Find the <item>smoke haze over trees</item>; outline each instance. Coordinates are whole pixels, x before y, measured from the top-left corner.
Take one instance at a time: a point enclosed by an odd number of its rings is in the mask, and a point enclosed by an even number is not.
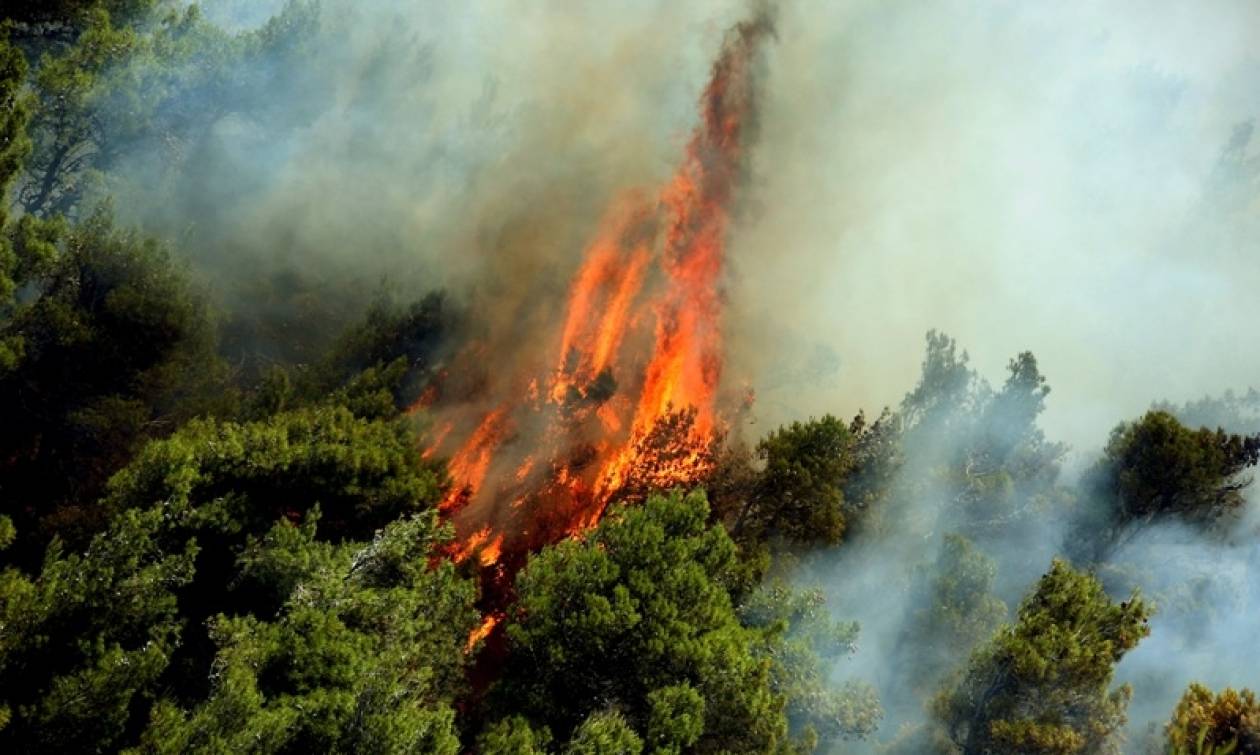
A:
[[[437,4],[384,0],[14,0],[0,17],[0,752],[871,753],[1259,753],[1260,521],[1252,479],[1260,462],[1260,351],[1253,347],[1260,276],[1260,149],[1256,145],[1259,10],[1249,2],[1147,5],[853,2]]]

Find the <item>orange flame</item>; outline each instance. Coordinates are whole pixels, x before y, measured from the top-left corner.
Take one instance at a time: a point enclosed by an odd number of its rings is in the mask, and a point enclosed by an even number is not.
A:
[[[487,414],[463,446],[451,459],[448,464],[448,472],[455,483],[444,500],[439,505],[439,510],[448,511],[457,505],[464,497],[480,487],[488,472],[494,451],[502,440],[503,423],[506,417],[506,408],[499,408]]]
[[[499,534],[492,540],[482,548],[478,554],[478,560],[484,566],[488,566],[497,562],[501,553],[503,539],[503,535]]]
[[[723,47],[701,101],[700,123],[688,142],[679,168],[655,195],[632,191],[614,202],[572,280],[548,361],[555,367],[512,376],[488,412],[467,422],[468,406],[450,408],[442,429],[462,425],[467,435],[450,457],[449,472],[454,485],[439,507],[455,524],[457,539],[450,552],[459,561],[476,554],[479,563],[503,577],[502,559],[510,555],[517,565],[528,551],[595,525],[613,497],[628,495],[634,490],[692,484],[704,477],[713,465],[715,443],[724,426],[717,399],[722,374],[721,289],[732,200],[742,171],[753,101],[752,71],[759,42],[772,30],[765,19],[740,25]],[[470,646],[490,632],[497,620],[492,613],[470,639]],[[439,435],[430,448],[442,447],[447,436]],[[440,402],[430,409],[441,416],[444,409]]]
[[[423,450],[421,454],[421,459],[428,459],[433,457],[446,438],[451,432],[454,426],[453,422],[446,422],[434,432],[430,445]]]
[[[481,624],[472,631],[469,636],[465,648],[465,653],[471,653],[479,643],[489,636],[499,622],[499,616],[495,614],[489,614],[484,617]]]

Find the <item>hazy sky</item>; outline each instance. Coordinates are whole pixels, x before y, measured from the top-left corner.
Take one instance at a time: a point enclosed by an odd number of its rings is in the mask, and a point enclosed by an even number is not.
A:
[[[785,0],[778,11],[778,40],[766,53],[760,136],[731,249],[728,378],[757,387],[761,422],[895,404],[916,379],[924,332],[935,327],[954,335],[989,379],[1000,382],[1007,359],[1025,348],[1036,353],[1054,389],[1044,423],[1051,434],[1084,449],[1099,445],[1111,425],[1162,398],[1181,400],[1260,383],[1260,350],[1251,348],[1251,327],[1260,315],[1256,187],[1218,176],[1218,160],[1236,125],[1260,112],[1260,60],[1253,51],[1260,4],[1252,2],[950,2]],[[236,188],[241,170],[258,169],[272,195],[245,197],[235,224],[265,237],[288,225],[283,245],[350,261],[348,270],[373,270],[365,238],[390,251],[384,269],[422,271],[430,279],[495,291],[560,296],[606,204],[624,187],[653,187],[670,174],[694,119],[695,103],[724,30],[745,13],[745,1],[656,2],[431,3],[325,0],[325,39],[310,64],[326,77],[333,105],[296,134],[252,148],[226,128],[224,143],[244,156],[210,162]],[[210,0],[210,15],[242,13],[238,0]]]
[[[765,410],[795,412],[896,402],[914,378],[925,330],[936,327],[955,336],[990,380],[1000,380],[1007,358],[1024,349],[1035,351],[1054,388],[1045,423],[1051,434],[1082,446],[1100,443],[1108,426],[1159,398],[1183,399],[1259,382],[1260,360],[1250,328],[1260,314],[1255,197],[1229,207],[1212,181],[1218,159],[1236,124],[1260,112],[1253,30],[1260,28],[1260,5],[1253,3],[971,2],[786,3],[768,71],[763,141],[757,160],[759,210],[734,241],[738,270],[733,300],[743,316],[768,322],[756,351],[785,349],[788,361],[816,343],[834,350],[840,367],[825,380],[763,390]]]

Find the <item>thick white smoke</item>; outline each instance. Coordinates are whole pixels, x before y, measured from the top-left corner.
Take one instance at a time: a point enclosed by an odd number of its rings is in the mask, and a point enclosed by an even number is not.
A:
[[[1108,427],[1162,397],[1183,400],[1248,385],[1260,378],[1260,352],[1250,347],[1250,330],[1260,312],[1256,173],[1234,154],[1221,161],[1237,125],[1260,114],[1260,59],[1252,42],[1260,7],[1248,2],[1028,3],[957,2],[786,3],[767,87],[758,190],[760,212],[737,239],[738,276],[733,297],[746,333],[762,336],[747,346],[749,362],[771,366],[765,374],[818,376],[820,370],[786,370],[784,365],[827,367],[816,350],[833,352],[839,367],[824,380],[781,381],[763,391],[763,409],[771,419],[818,411],[819,404],[850,409],[895,403],[913,380],[922,332],[939,327],[971,349],[976,365],[991,375],[1022,348],[1034,351],[1055,389],[1045,423],[1050,435],[1082,448],[1100,445]]]

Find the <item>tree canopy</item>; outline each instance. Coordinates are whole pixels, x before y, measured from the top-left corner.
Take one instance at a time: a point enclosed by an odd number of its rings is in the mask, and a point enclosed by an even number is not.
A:
[[[1174,755],[1254,755],[1260,752],[1260,704],[1253,693],[1245,688],[1239,692],[1229,687],[1216,694],[1202,684],[1193,683],[1188,688],[1174,710],[1166,729],[1168,751]]]
[[[1103,524],[1111,529],[1113,538],[1124,532],[1158,519],[1176,518],[1199,525],[1209,526],[1240,510],[1246,501],[1243,492],[1252,481],[1244,472],[1260,460],[1260,435],[1246,436],[1205,428],[1195,430],[1182,425],[1171,413],[1152,410],[1134,422],[1120,424],[1112,432],[1101,459],[1085,479],[1091,493],[1101,498],[1107,520]]]
[[[1115,664],[1147,635],[1150,607],[1136,595],[1120,603],[1111,602],[1094,576],[1075,571],[1063,561],[1056,561],[1021,604],[1016,620],[975,652],[957,684],[945,690],[934,703],[934,710],[950,741],[961,753],[1010,752],[1041,753],[1120,752],[1118,735],[1132,691],[1129,687],[1110,688]]]
[[[741,626],[728,590],[736,578],[736,548],[723,529],[707,526],[708,507],[702,495],[679,496],[651,496],[642,506],[614,511],[583,540],[562,542],[531,560],[517,579],[517,599],[508,618],[507,637],[511,651],[496,693],[498,706],[524,714],[532,727],[545,728],[566,741],[587,717],[606,709],[619,711],[639,737],[648,737],[653,747],[702,752],[768,752],[788,746],[785,700],[772,686],[772,659],[759,651],[765,632]]]
[[[25,286],[33,293],[0,320],[0,339],[11,349],[8,369],[0,370],[0,392],[6,396],[6,420],[0,427],[0,504],[30,535],[53,528],[70,537],[79,529],[100,526],[93,512],[83,507],[101,492],[104,481],[136,451],[140,443],[224,399],[214,395],[221,374],[212,332],[201,302],[165,249],[132,233],[116,230],[106,215],[98,214],[68,232],[62,240],[42,242],[40,250],[25,246]]]

